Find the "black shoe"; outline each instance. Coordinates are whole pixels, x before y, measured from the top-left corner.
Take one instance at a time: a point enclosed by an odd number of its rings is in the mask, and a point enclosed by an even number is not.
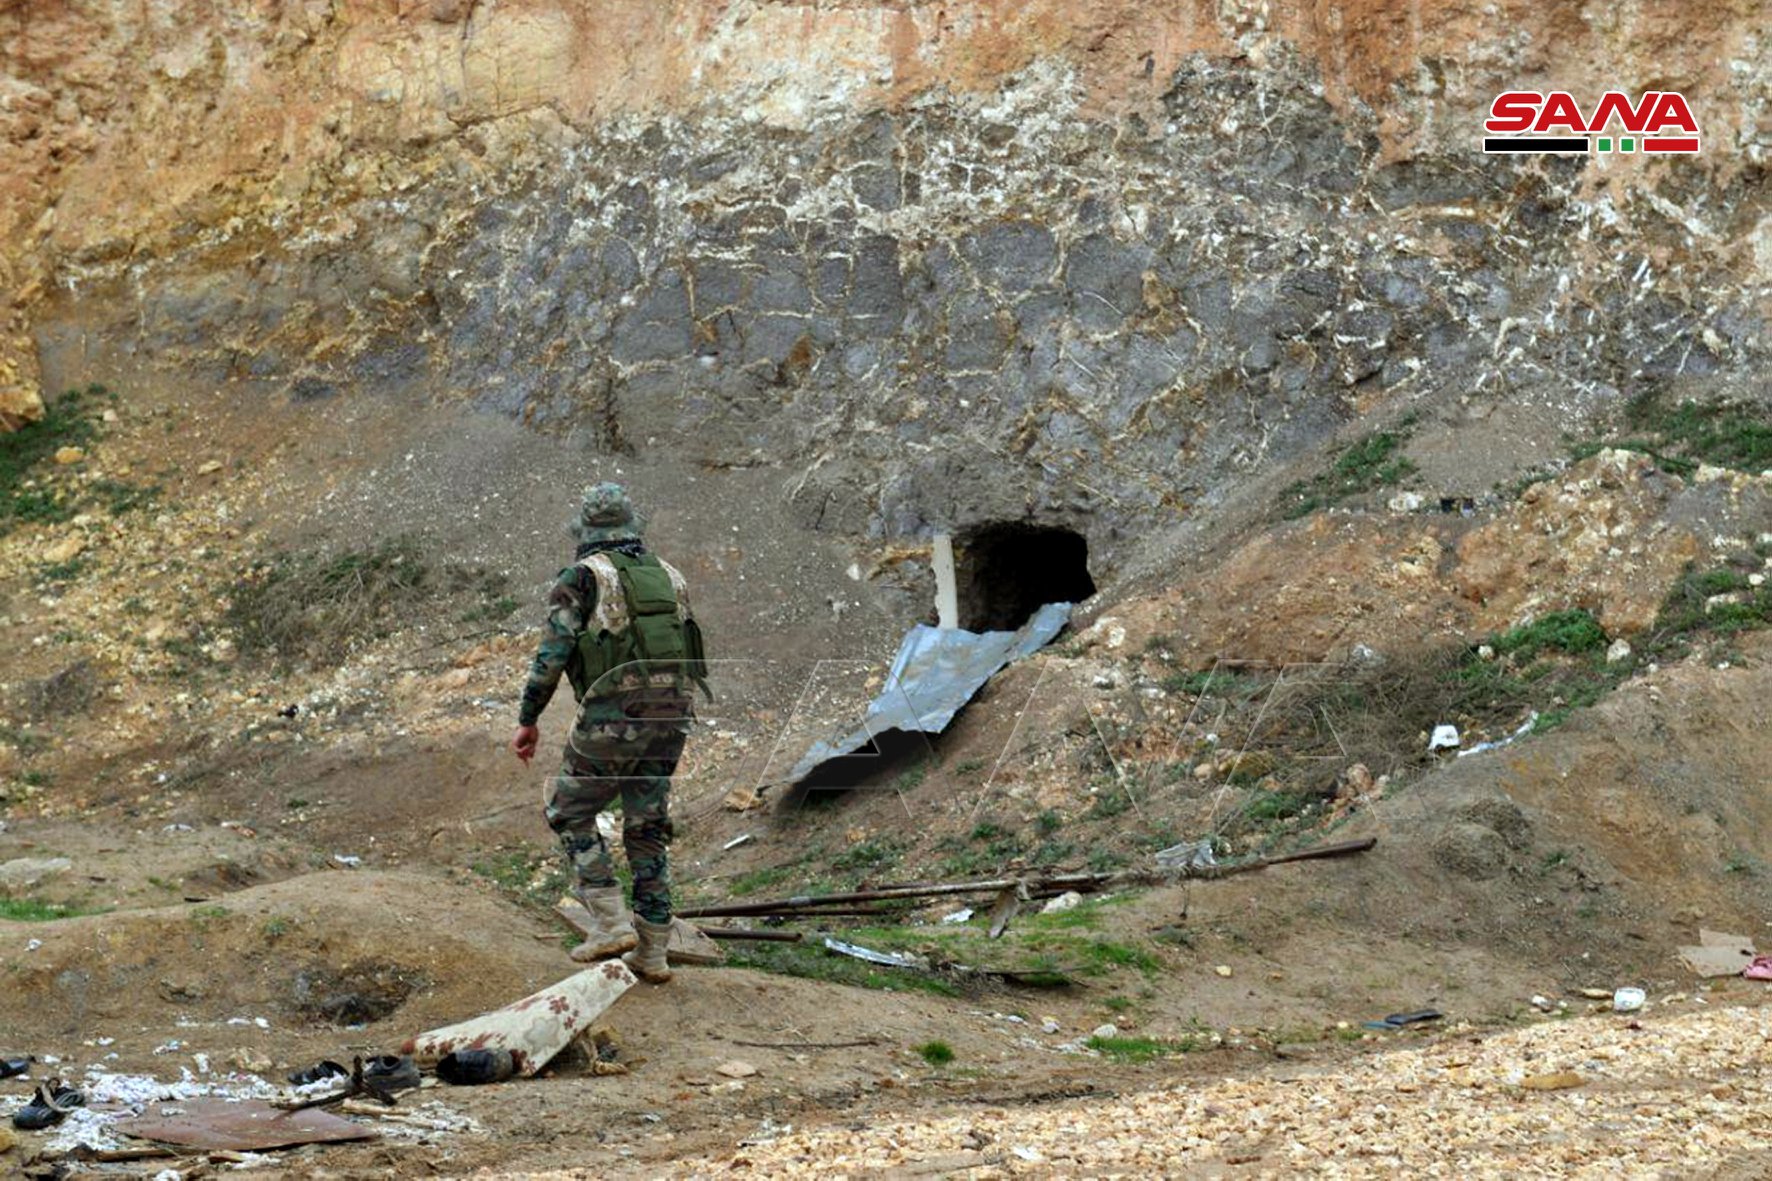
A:
[[[456,1050],[440,1060],[436,1068],[437,1077],[450,1085],[480,1085],[499,1082],[511,1078],[515,1073],[515,1065],[509,1050]]]
[[[33,1101],[13,1114],[12,1121],[16,1129],[28,1131],[40,1130],[60,1123],[71,1109],[85,1106],[85,1095],[76,1088],[66,1086],[57,1078],[39,1084]]]
[[[346,1067],[332,1060],[323,1060],[313,1065],[287,1075],[287,1081],[293,1085],[302,1086],[334,1077],[346,1077],[351,1073]]]
[[[410,1056],[380,1055],[362,1061],[362,1080],[366,1087],[385,1096],[404,1090],[415,1088],[420,1085],[420,1072]]]
[[[0,1059],[0,1079],[7,1079],[27,1073],[35,1060],[34,1056],[26,1055],[20,1057]]]

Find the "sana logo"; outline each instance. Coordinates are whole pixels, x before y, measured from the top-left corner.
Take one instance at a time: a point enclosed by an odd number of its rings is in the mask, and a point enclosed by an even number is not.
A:
[[[1500,94],[1493,100],[1485,127],[1484,153],[1590,153],[1631,152],[1696,154],[1700,146],[1699,126],[1686,99],[1678,92],[1649,91],[1633,102],[1624,92],[1607,91],[1587,115],[1570,92],[1513,91]]]

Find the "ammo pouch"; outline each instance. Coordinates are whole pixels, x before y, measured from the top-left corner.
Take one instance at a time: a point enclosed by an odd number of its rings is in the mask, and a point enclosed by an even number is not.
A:
[[[579,653],[588,694],[604,696],[636,686],[656,687],[665,679],[680,690],[693,681],[711,699],[701,628],[681,610],[670,572],[651,555],[636,558],[617,552],[605,555],[615,569],[626,608],[627,626],[620,631],[601,630],[594,635],[588,629],[580,639]]]

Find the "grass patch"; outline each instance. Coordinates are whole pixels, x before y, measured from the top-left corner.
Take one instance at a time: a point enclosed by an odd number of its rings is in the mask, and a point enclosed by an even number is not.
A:
[[[774,866],[751,871],[737,876],[729,883],[728,892],[733,896],[743,896],[757,893],[778,885],[793,878],[799,866],[799,862],[794,865]]]
[[[822,946],[812,946],[802,943],[762,943],[727,947],[731,966],[882,991],[921,992],[950,997],[962,995],[960,989],[945,978],[921,971],[884,968],[826,951]]]
[[[92,914],[103,913],[103,908],[92,908],[71,904],[50,903],[28,898],[0,897],[0,920],[20,922],[49,921]]]
[[[1764,409],[1731,403],[1701,404],[1688,400],[1669,405],[1655,393],[1633,400],[1626,409],[1624,435],[1582,445],[1575,450],[1575,459],[1583,459],[1605,448],[1637,451],[1651,456],[1662,469],[1684,476],[1693,474],[1702,463],[1756,473],[1772,467],[1772,422]]]
[[[525,849],[502,851],[473,862],[470,868],[524,904],[548,911],[567,890],[569,879],[566,868],[559,858]],[[617,865],[617,877],[626,880],[625,866]]]
[[[387,634],[416,604],[431,582],[431,573],[414,538],[397,538],[366,549],[351,549],[328,555],[311,552],[278,554],[257,566],[236,585],[224,620],[237,634],[242,654],[330,661],[341,659],[357,642]]]
[[[830,863],[831,869],[842,872],[878,870],[897,863],[907,847],[906,842],[896,837],[883,836],[870,838],[856,843],[835,857]]]
[[[916,1047],[917,1052],[931,1067],[941,1067],[950,1064],[955,1058],[955,1054],[952,1048],[943,1041],[935,1040]]]
[[[45,485],[41,477],[51,473],[54,453],[62,447],[85,445],[96,436],[95,413],[99,403],[107,397],[107,390],[95,385],[82,390],[71,390],[47,404],[44,419],[0,436],[0,530],[22,523],[55,523],[73,517],[79,498],[75,491]]]
[[[1112,1037],[1091,1036],[1084,1044],[1104,1056],[1127,1062],[1143,1062],[1192,1052],[1200,1048],[1200,1042],[1196,1038],[1164,1039],[1116,1036]]]
[[[1339,453],[1327,471],[1309,480],[1293,484],[1282,493],[1281,506],[1286,519],[1295,519],[1362,493],[1398,483],[1416,470],[1416,466],[1400,453],[1409,436],[1406,423],[1402,430],[1374,432]]]

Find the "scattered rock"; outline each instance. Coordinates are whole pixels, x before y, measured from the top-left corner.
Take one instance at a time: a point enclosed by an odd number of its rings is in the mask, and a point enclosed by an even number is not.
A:
[[[42,553],[43,560],[48,563],[59,564],[69,562],[83,552],[87,545],[85,538],[78,534],[73,534],[46,548]]]
[[[248,1074],[267,1075],[274,1069],[274,1062],[264,1053],[249,1048],[240,1048],[231,1052],[227,1059],[228,1066]]]
[[[203,476],[211,475],[220,472],[224,466],[221,460],[211,460],[203,462],[196,470],[198,475]]]
[[[1524,1078],[1520,1084],[1524,1089],[1539,1090],[1558,1090],[1575,1088],[1584,1085],[1586,1080],[1576,1071],[1561,1071]]]
[[[1216,965],[1214,971],[1219,977],[1228,978],[1233,975],[1233,969],[1228,965]]]
[[[72,863],[70,859],[63,857],[47,858],[24,858],[8,861],[0,865],[0,891],[9,893],[34,887],[47,878],[62,874],[71,869]]]
[[[1611,664],[1618,663],[1629,658],[1632,654],[1633,650],[1630,644],[1623,637],[1614,640],[1606,651],[1606,663]]]
[[[56,464],[65,466],[79,463],[85,460],[87,454],[82,448],[71,446],[63,446],[54,453],[53,460]]]
[[[1057,913],[1074,909],[1082,900],[1082,896],[1074,891],[1068,891],[1049,900],[1042,908],[1041,914],[1048,914]]]
[[[1362,763],[1355,763],[1348,767],[1344,774],[1341,791],[1337,794],[1345,798],[1359,798],[1370,794],[1376,789],[1376,782],[1368,767]]]
[[[741,1079],[756,1076],[759,1072],[758,1068],[754,1065],[745,1061],[734,1059],[723,1063],[715,1068],[716,1073],[731,1079]]]
[[[1104,1023],[1093,1030],[1091,1034],[1092,1038],[1100,1038],[1104,1039],[1116,1037],[1119,1032],[1117,1026],[1111,1023]]]

